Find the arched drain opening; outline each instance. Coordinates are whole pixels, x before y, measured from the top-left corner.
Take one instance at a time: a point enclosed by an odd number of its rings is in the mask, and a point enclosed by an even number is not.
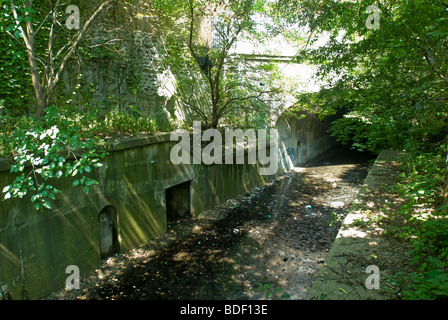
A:
[[[189,217],[191,214],[190,185],[192,184],[188,181],[183,183],[176,185],[166,189],[165,192],[167,220],[169,222],[176,221],[176,220]]]
[[[119,252],[119,247],[118,234],[115,221],[116,221],[116,213],[114,207],[110,206],[106,206],[99,214],[99,235],[100,253],[101,259],[105,259]]]

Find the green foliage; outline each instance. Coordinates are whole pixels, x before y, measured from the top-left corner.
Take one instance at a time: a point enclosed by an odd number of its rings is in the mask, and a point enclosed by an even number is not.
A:
[[[399,273],[395,276],[395,281],[403,286],[402,295],[403,299],[415,300],[416,299],[444,299],[448,298],[448,266],[447,262],[448,246],[448,221],[445,219],[430,219],[423,222],[419,229],[414,229],[412,242],[413,248],[411,252],[414,258],[412,262],[418,266],[418,271],[409,274]]]
[[[277,13],[289,21],[310,29],[307,45],[300,48],[298,60],[318,65],[318,77],[326,83],[326,87],[314,94],[306,94],[299,97],[298,108],[313,108],[324,114],[333,114],[338,112],[346,115],[334,123],[331,133],[341,141],[358,149],[377,152],[383,148],[398,149],[406,149],[406,140],[411,139],[420,142],[442,140],[448,132],[446,107],[448,83],[448,58],[446,51],[448,44],[446,22],[448,15],[445,4],[440,1],[402,1],[390,0],[377,3],[380,11],[379,30],[373,30],[366,27],[367,18],[366,7],[376,3],[366,0],[343,2],[323,0],[317,1],[277,1]],[[328,32],[329,40],[324,46],[312,46],[318,39],[319,34],[324,31]]]
[[[399,176],[399,181],[394,187],[395,191],[402,193],[409,200],[413,200],[418,204],[422,198],[425,203],[429,203],[435,206],[440,205],[440,202],[437,202],[439,195],[436,191],[440,191],[443,184],[444,175],[446,162],[444,158],[447,150],[445,145],[433,149],[433,152],[425,152],[419,151],[409,152],[410,156],[403,159],[402,172]],[[441,207],[439,209],[444,209],[437,213],[442,214],[446,213],[446,210]]]
[[[384,149],[406,150],[409,156],[404,162],[403,171],[392,191],[404,200],[404,204],[385,207],[388,234],[410,242],[413,248],[411,253],[417,271],[410,274],[402,273],[396,276],[403,289],[402,293],[403,299],[438,299],[448,297],[448,278],[446,261],[448,231],[446,197],[447,185],[446,138],[448,134],[448,113],[446,107],[448,87],[448,27],[448,7],[444,1],[408,1],[390,0],[373,3],[368,0],[344,1],[318,0],[280,0],[273,3],[278,12],[279,20],[308,28],[307,41],[300,49],[296,60],[317,65],[317,77],[327,85],[318,92],[299,95],[297,109],[318,110],[322,115],[337,114],[342,116],[332,124],[331,133],[341,142],[361,151],[366,150],[378,152]],[[379,29],[369,29],[366,24],[369,14],[366,10],[372,4],[377,5],[380,11]],[[325,30],[330,37],[324,46],[313,46]]]
[[[402,291],[403,299],[410,300],[427,300],[446,299],[448,296],[448,274],[445,267],[444,269],[432,269],[432,271],[416,273],[409,275],[404,275],[400,281],[412,283],[406,289]]]
[[[392,149],[399,150],[403,148],[403,142],[409,138],[410,132],[407,131],[408,125],[407,120],[400,119],[400,115],[392,115],[391,113],[396,110],[392,109],[379,115],[371,110],[367,110],[351,111],[345,114],[340,118],[334,121],[330,129],[331,135],[337,138],[342,144],[351,146],[361,152],[365,150],[377,153],[384,149]]]
[[[98,182],[90,177],[91,172],[101,165],[100,161],[107,153],[103,148],[105,138],[125,135],[135,135],[141,133],[149,133],[157,131],[157,126],[153,119],[142,116],[134,106],[133,114],[115,110],[105,112],[104,107],[80,111],[74,108],[61,109],[53,106],[46,109],[46,114],[42,120],[38,120],[28,117],[0,116],[0,155],[12,158],[14,162],[11,166],[11,172],[17,175],[13,183],[3,188],[4,200],[17,197],[22,198],[28,194],[32,194],[31,199],[36,210],[52,209],[51,201],[56,199],[56,194],[60,191],[52,185],[59,179],[71,179],[73,187],[80,187],[87,194],[91,186]]]
[[[332,227],[339,225],[344,219],[346,215],[346,213],[337,212],[333,211],[331,214],[331,218],[332,218],[330,222],[329,221],[329,226]]]
[[[257,16],[267,14],[263,1],[248,0],[228,1],[212,1],[194,0],[181,3],[177,9],[184,18],[183,23],[173,24],[173,29],[165,34],[164,47],[167,51],[166,64],[177,78],[177,97],[182,105],[196,117],[200,117],[206,127],[215,127],[219,125],[242,126],[261,126],[265,127],[268,121],[269,107],[268,101],[275,99],[274,94],[279,91],[279,86],[275,82],[279,73],[274,63],[252,63],[242,56],[231,51],[237,41],[245,38],[259,41],[266,40],[264,31],[256,28],[257,24],[255,20]],[[200,22],[204,17],[213,21],[213,39],[211,44],[207,36],[203,37],[197,27]]]
[[[31,101],[32,89],[29,72],[29,68],[25,48],[18,42],[13,40],[6,32],[6,30],[12,30],[9,18],[10,14],[7,10],[7,4],[0,4],[0,115],[6,112],[17,115],[22,114],[27,110],[27,106]]]
[[[277,298],[282,299],[286,299],[290,298],[290,295],[285,293],[286,294],[282,294],[279,298],[278,295],[281,293],[282,289],[283,288],[278,287],[274,287],[270,284],[266,283],[259,283],[259,288],[258,286],[257,291],[266,293],[265,294],[265,298],[270,298],[274,299]]]
[[[81,186],[87,195],[90,186],[98,182],[88,176],[95,168],[101,166],[100,159],[106,155],[106,151],[101,151],[99,138],[87,131],[80,131],[72,119],[65,117],[56,107],[49,107],[42,121],[34,121],[31,126],[23,127],[23,123],[19,123],[9,139],[12,155],[14,162],[11,166],[10,172],[18,175],[10,185],[3,188],[4,200],[17,197],[22,198],[30,192],[32,192],[31,200],[36,210],[52,209],[51,200],[55,200],[59,190],[52,185],[53,181],[62,177],[74,177],[73,186]]]
[[[105,114],[104,118],[104,122],[102,122],[100,127],[96,130],[104,134],[110,133],[108,134],[138,134],[143,132],[148,133],[156,132],[158,129],[156,122],[152,119],[144,116],[140,116],[139,113],[134,113],[135,115],[130,114],[122,111],[116,110],[112,110]]]
[[[413,243],[414,251],[416,255],[417,259],[415,259],[416,263],[420,258],[426,257],[425,258],[437,256],[441,259],[446,261],[446,255],[448,252],[448,221],[444,219],[429,219],[422,224],[417,238]],[[422,265],[423,270],[428,265],[424,262]],[[420,254],[424,257],[419,257]]]
[[[441,146],[432,153],[415,151],[402,160],[402,172],[397,178],[397,183],[390,190],[406,201],[400,207],[393,210],[383,210],[389,214],[390,221],[403,221],[398,224],[393,223],[385,226],[388,234],[411,243],[412,249],[409,253],[417,271],[409,273],[400,272],[395,275],[395,280],[402,288],[401,295],[403,299],[439,299],[448,297],[448,267],[447,263],[448,245],[448,231],[447,208],[441,203],[440,192],[444,182],[445,162],[443,157],[446,153],[446,146]]]

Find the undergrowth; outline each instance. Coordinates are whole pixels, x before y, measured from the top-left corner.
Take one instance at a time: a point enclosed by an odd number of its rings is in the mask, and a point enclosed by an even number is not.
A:
[[[52,201],[56,200],[56,195],[60,190],[53,185],[55,181],[63,177],[71,179],[73,187],[81,187],[87,195],[91,186],[99,183],[90,175],[95,169],[102,166],[101,160],[108,154],[104,146],[105,138],[126,134],[151,133],[157,130],[156,123],[151,119],[114,110],[107,112],[97,109],[80,111],[76,109],[62,109],[52,106],[47,109],[44,117],[40,119],[25,116],[17,117],[5,115],[0,117],[0,156],[11,159],[10,172],[16,176],[13,182],[2,189],[3,200],[14,198],[22,198],[28,195],[36,210],[52,209]]]
[[[395,184],[391,187],[391,191],[399,197],[405,200],[399,207],[387,210],[389,221],[400,219],[401,223],[391,223],[385,226],[387,233],[392,236],[410,242],[412,246],[411,252],[412,262],[415,271],[408,273],[402,271],[395,274],[394,279],[398,286],[402,288],[400,293],[403,300],[444,299],[448,298],[448,267],[447,263],[448,245],[448,225],[447,206],[443,204],[442,195],[446,166],[446,146],[440,146],[432,152],[411,152],[400,160],[401,164],[401,171]]]
[[[115,109],[104,111],[104,108],[94,108],[88,107],[83,110],[79,110],[73,107],[59,108],[55,106],[50,106],[46,112],[47,118],[52,117],[52,124],[58,127],[65,127],[69,126],[79,139],[89,139],[92,135],[101,138],[105,138],[123,135],[135,135],[141,133],[153,133],[158,131],[158,127],[156,121],[134,110],[127,112]],[[0,117],[0,156],[5,157],[11,156],[14,152],[14,140],[20,133],[31,129],[40,127],[44,121],[28,116],[14,116],[5,114]]]

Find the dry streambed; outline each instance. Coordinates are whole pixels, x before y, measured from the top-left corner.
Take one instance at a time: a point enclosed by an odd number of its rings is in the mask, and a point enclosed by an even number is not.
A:
[[[197,217],[169,222],[169,232],[141,247],[107,259],[101,267],[83,276],[78,290],[55,292],[45,299],[254,299],[305,299],[316,276],[322,265],[336,235],[346,209],[355,198],[368,171],[367,159],[355,153],[345,153],[330,159],[311,162],[305,167],[290,172],[266,185],[257,188]]]

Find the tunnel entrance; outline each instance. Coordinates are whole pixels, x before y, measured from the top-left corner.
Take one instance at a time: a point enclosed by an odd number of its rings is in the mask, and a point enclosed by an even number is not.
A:
[[[191,181],[185,182],[166,189],[165,191],[166,201],[166,206],[167,220],[170,221],[179,219],[189,217],[191,213],[190,207],[191,203],[190,198],[190,189]]]
[[[295,164],[300,163],[300,153],[301,141],[297,141],[296,148],[296,152],[295,159],[292,159],[294,163]]]
[[[333,120],[333,116],[329,116],[324,119],[320,119],[317,115],[307,111],[289,111],[280,115],[275,126],[278,131],[280,139],[280,144],[286,152],[282,154],[289,159],[294,166],[300,166],[316,157],[326,153],[337,144],[336,139],[330,135],[328,131]]]
[[[115,223],[114,222],[114,217],[116,217],[115,210],[112,206],[107,206],[100,212],[99,217],[99,235],[100,253],[101,259],[105,259],[119,252],[119,248],[118,235]]]

